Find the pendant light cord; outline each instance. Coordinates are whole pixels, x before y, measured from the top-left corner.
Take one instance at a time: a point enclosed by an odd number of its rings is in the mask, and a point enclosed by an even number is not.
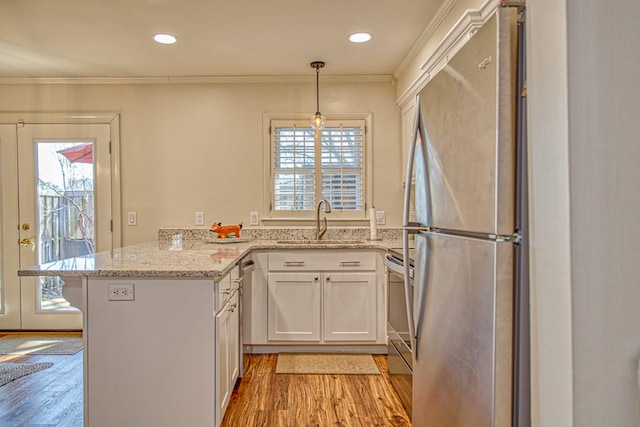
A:
[[[319,102],[319,67],[316,67],[316,94],[317,104],[316,115],[320,115]]]

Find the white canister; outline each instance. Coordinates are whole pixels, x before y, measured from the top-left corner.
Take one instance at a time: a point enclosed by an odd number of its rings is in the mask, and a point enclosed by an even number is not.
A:
[[[377,240],[377,232],[376,215],[375,208],[371,208],[369,211],[370,223],[370,240]]]

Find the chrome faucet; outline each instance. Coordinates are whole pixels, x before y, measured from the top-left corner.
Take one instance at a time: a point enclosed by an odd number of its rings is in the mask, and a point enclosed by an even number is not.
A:
[[[331,207],[327,199],[322,198],[318,204],[317,208],[316,225],[316,240],[320,240],[327,231],[327,220],[325,215],[324,220],[324,225],[321,229],[320,220],[320,209],[324,202],[324,213],[331,213]]]

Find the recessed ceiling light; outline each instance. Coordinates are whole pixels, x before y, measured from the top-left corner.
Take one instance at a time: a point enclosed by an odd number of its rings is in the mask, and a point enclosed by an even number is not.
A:
[[[371,34],[367,33],[354,33],[349,36],[349,40],[352,42],[357,43],[363,43],[368,41],[372,38]]]
[[[173,44],[177,42],[177,38],[175,36],[168,34],[157,34],[153,37],[156,42],[163,44]]]

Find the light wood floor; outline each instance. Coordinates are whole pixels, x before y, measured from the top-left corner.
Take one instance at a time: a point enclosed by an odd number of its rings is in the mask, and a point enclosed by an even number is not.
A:
[[[249,365],[241,382],[234,392],[222,425],[226,427],[277,427],[336,426],[340,427],[363,426],[411,426],[410,422],[386,373],[386,356],[376,354],[374,358],[383,375],[275,375],[276,355],[248,355]],[[18,379],[0,387],[0,426],[16,426],[37,425],[73,427],[83,425],[82,351],[70,356],[50,355],[28,356],[0,355],[0,361],[23,363],[28,362],[54,362],[52,367]]]
[[[74,427],[83,425],[83,356],[81,351],[73,355],[0,355],[0,362],[24,363],[29,362],[52,362],[53,366],[44,370],[20,378],[0,387],[0,426],[31,426],[36,425],[47,426]],[[0,336],[6,335],[0,332]]]
[[[411,426],[410,421],[387,375],[386,356],[377,354],[374,358],[383,375],[297,375],[275,374],[277,355],[249,355],[249,368],[233,395],[222,424],[223,427],[249,426],[286,427],[336,426],[340,427],[363,426]]]

